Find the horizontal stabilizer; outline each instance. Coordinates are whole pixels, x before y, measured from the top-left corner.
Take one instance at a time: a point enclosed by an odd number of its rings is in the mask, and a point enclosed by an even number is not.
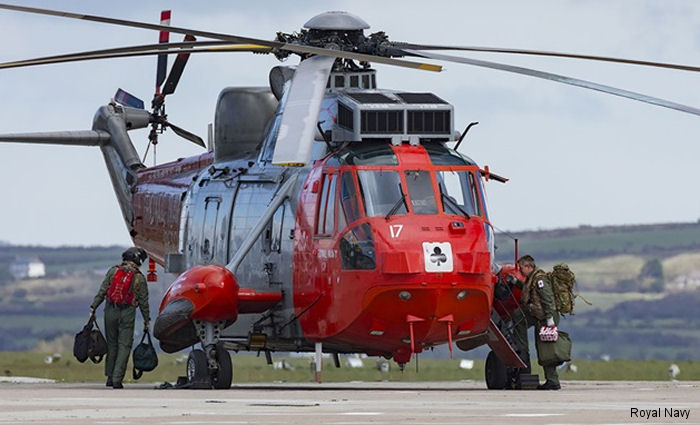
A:
[[[63,145],[86,146],[100,146],[110,142],[110,134],[104,131],[84,130],[82,131],[68,131],[48,132],[20,133],[0,134],[0,142],[25,143]]]

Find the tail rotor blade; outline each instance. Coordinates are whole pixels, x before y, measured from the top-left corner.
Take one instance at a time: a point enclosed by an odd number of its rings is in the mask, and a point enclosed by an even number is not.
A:
[[[160,91],[161,86],[165,80],[167,71],[167,54],[158,55],[157,64],[156,87],[156,92]],[[161,17],[160,24],[166,26],[170,26],[171,10],[165,10],[161,12]],[[169,43],[169,32],[165,31],[160,31],[159,36],[159,43]]]
[[[184,70],[184,68],[189,58],[190,53],[180,53],[177,57],[174,63],[167,80],[163,88],[163,95],[173,94]],[[184,39],[185,42],[193,42],[197,40],[192,34],[187,34]]]
[[[168,121],[164,121],[164,124],[169,127],[178,135],[202,147],[206,147],[204,141],[198,136],[186,130],[173,124]]]

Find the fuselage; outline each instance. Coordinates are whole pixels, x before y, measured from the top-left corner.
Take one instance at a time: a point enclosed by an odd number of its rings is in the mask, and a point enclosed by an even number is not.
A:
[[[327,350],[342,352],[364,352],[404,358],[413,351],[487,331],[492,303],[492,241],[479,168],[474,162],[439,143],[418,145],[369,142],[347,144],[331,153],[323,154],[310,166],[292,171],[300,174],[294,192],[276,212],[235,274],[240,287],[261,291],[278,291],[283,294],[282,301],[263,314],[242,314],[223,334],[244,349],[251,333],[265,334],[267,350],[310,350],[314,342],[323,342]],[[216,164],[210,153],[139,171],[134,193],[134,243],[146,248],[161,265],[169,254],[178,256],[186,269],[198,264],[227,264],[265,210],[288,171],[248,158]]]

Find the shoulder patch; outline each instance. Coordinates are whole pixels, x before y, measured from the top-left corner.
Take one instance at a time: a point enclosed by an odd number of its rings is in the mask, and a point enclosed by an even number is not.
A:
[[[544,285],[543,280],[542,281],[541,279],[537,281],[537,285],[539,288],[543,288]]]

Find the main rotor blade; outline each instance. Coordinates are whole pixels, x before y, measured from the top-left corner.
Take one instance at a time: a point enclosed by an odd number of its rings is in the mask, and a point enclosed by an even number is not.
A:
[[[408,61],[379,56],[349,52],[345,51],[271,41],[228,34],[205,31],[133,21],[83,14],[5,4],[0,3],[0,9],[2,9],[83,20],[137,28],[171,32],[185,35],[190,34],[201,37],[210,38],[244,44],[257,44],[280,50],[286,50],[292,52],[326,56],[385,64],[409,68],[440,72],[443,68],[438,65]]]
[[[206,48],[187,47],[176,49],[172,49],[162,48],[158,45],[149,45],[91,51],[79,53],[45,57],[25,60],[0,63],[0,69],[26,67],[40,65],[104,59],[168,54],[195,53],[237,52],[270,53],[270,48],[264,46],[245,44],[231,44],[225,41],[205,41],[207,42],[185,43],[169,43],[166,47],[191,46],[213,46]]]
[[[156,92],[158,93],[162,84],[165,80],[167,71],[167,55],[159,55],[157,59],[156,84]],[[160,25],[169,25],[171,16],[171,10],[161,10]],[[160,31],[159,36],[159,44],[164,44],[169,42],[169,31]]]
[[[166,120],[164,123],[167,127],[169,127],[178,135],[202,147],[206,147],[204,141],[198,136],[184,129],[173,124]]]
[[[170,73],[164,86],[162,92],[164,96],[174,93],[175,90],[184,70],[184,68],[189,58],[190,54],[188,53],[179,53],[171,69]],[[185,42],[192,42],[197,41],[195,37],[189,34],[187,34],[184,39]]]
[[[318,115],[325,92],[328,78],[335,59],[327,56],[315,56],[301,62],[294,73],[286,100],[275,146],[272,163],[276,165],[289,166],[305,166],[311,158],[312,146],[317,126]]]
[[[421,51],[406,49],[405,52],[410,54],[437,60],[461,63],[465,64],[510,72],[548,80],[598,91],[643,102],[696,115],[700,115],[700,109],[666,100],[610,86],[571,77],[521,67],[486,61],[454,56]]]
[[[405,50],[407,49],[416,50],[443,50],[483,52],[513,54],[543,56],[570,58],[618,63],[664,68],[700,72],[700,67],[688,65],[662,62],[637,60],[622,58],[580,54],[522,49],[472,46],[453,46],[431,45],[425,45],[401,42],[393,42],[394,47]]]

